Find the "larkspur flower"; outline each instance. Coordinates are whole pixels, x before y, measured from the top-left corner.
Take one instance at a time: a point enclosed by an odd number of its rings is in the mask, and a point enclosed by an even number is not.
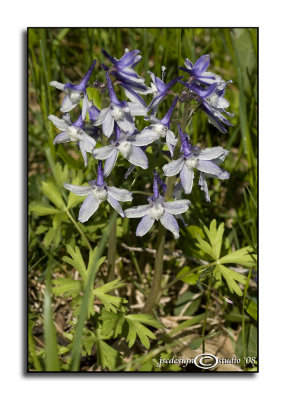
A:
[[[172,114],[178,99],[178,95],[174,99],[170,108],[164,117],[160,120],[152,116],[150,116],[151,125],[143,129],[139,135],[136,135],[136,139],[134,143],[135,146],[146,146],[157,140],[161,138],[166,138],[166,142],[172,157],[173,155],[174,147],[176,144],[177,140],[175,136],[174,132],[169,129],[170,125],[171,119]]]
[[[174,215],[179,215],[187,211],[190,204],[189,200],[168,201],[164,201],[164,197],[160,195],[159,188],[158,175],[154,172],[153,189],[153,196],[148,198],[149,204],[128,208],[125,212],[126,217],[131,218],[138,218],[143,217],[139,223],[136,230],[136,236],[144,236],[152,227],[155,221],[158,219],[167,230],[171,231],[176,239],[179,237],[179,226]]]
[[[48,119],[62,132],[56,136],[53,143],[55,144],[62,143],[70,142],[74,141],[78,143],[80,150],[84,160],[85,166],[87,165],[87,152],[91,154],[96,144],[96,140],[87,134],[84,130],[84,122],[81,114],[78,118],[74,123],[72,123],[68,114],[67,114],[61,119],[53,115],[48,116]]]
[[[102,125],[103,133],[109,138],[113,132],[115,120],[123,132],[133,133],[135,129],[134,121],[126,102],[120,102],[117,98],[111,81],[108,72],[106,72],[106,76],[109,94],[111,102],[110,106],[100,111],[100,113],[94,125],[97,126]]]
[[[83,223],[89,220],[90,217],[96,212],[100,205],[103,201],[107,200],[110,205],[124,218],[125,215],[118,201],[126,202],[127,201],[132,201],[132,193],[125,189],[121,189],[111,186],[107,186],[104,181],[103,174],[102,163],[100,160],[98,164],[97,180],[93,180],[88,182],[90,186],[80,186],[67,183],[64,183],[64,187],[68,190],[75,194],[79,196],[87,196],[82,205],[79,212],[78,220]]]
[[[135,166],[138,166],[144,169],[148,169],[148,160],[146,155],[141,148],[134,145],[136,139],[136,135],[128,135],[121,132],[117,124],[115,122],[115,139],[110,145],[99,148],[93,149],[93,154],[94,158],[101,160],[105,160],[104,172],[104,176],[108,176],[113,168],[116,162],[119,153],[121,153],[125,159]]]
[[[193,64],[187,57],[185,60],[185,67],[187,68],[181,67],[180,68],[180,69],[190,74],[190,81],[197,82],[201,84],[208,85],[210,85],[216,82],[219,77],[215,74],[211,72],[206,72],[207,69],[210,63],[210,56],[208,55],[203,55]]]
[[[82,118],[85,119],[86,114],[88,106],[88,97],[86,91],[87,85],[97,60],[94,60],[91,66],[86,74],[79,84],[76,85],[71,83],[66,83],[66,84],[55,81],[50,82],[50,85],[58,89],[67,93],[61,105],[60,111],[64,113],[72,110],[79,104],[81,100],[83,100],[82,109]]]
[[[166,85],[160,78],[156,77],[154,73],[148,71],[152,79],[151,88],[153,95],[153,99],[150,104],[148,108],[149,111],[151,111],[151,115],[156,115],[157,110],[158,106],[168,94],[171,87],[183,77],[181,76],[180,76],[174,79],[168,83]]]
[[[163,166],[163,169],[165,176],[173,176],[180,174],[181,183],[186,194],[190,194],[192,189],[194,176],[194,169],[198,170],[202,173],[220,179],[229,179],[229,173],[221,169],[215,161],[224,159],[229,152],[221,147],[220,146],[211,148],[207,148],[203,150],[196,146],[191,146],[178,124],[178,127],[181,139],[183,156],[176,160],[174,160]],[[204,176],[201,177],[201,186],[203,187],[204,183],[203,180]]]
[[[149,93],[150,90],[145,83],[143,78],[136,73],[133,68],[141,61],[142,57],[139,50],[128,51],[130,50],[125,48],[125,53],[119,60],[113,57],[103,49],[102,52],[112,63],[113,65],[112,69],[104,68],[110,71],[118,80],[139,93],[145,94]]]

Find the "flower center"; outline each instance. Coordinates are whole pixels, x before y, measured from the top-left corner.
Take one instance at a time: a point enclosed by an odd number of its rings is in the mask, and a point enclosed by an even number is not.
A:
[[[196,168],[198,163],[198,158],[196,157],[192,157],[190,158],[186,161],[187,168],[188,167],[190,169]]]
[[[155,132],[160,136],[158,137],[161,137],[165,138],[167,130],[168,130],[168,128],[161,124],[155,124],[154,127]]]
[[[107,191],[103,188],[105,187],[99,187],[97,185],[93,191],[93,194],[95,198],[101,202],[105,200],[107,196]]]
[[[127,141],[124,141],[119,144],[118,149],[122,154],[125,157],[127,157],[131,150],[131,143]]]
[[[68,133],[72,141],[81,140],[82,140],[82,138],[79,132],[80,132],[79,129],[73,126],[69,126],[68,129]]]
[[[149,214],[153,219],[157,220],[163,215],[164,211],[164,209],[162,205],[160,204],[154,204],[152,208],[150,209]]]
[[[78,91],[71,91],[69,96],[72,103],[73,104],[78,104],[80,101],[82,97],[82,94]]]
[[[112,117],[116,120],[118,120],[122,118],[123,114],[122,109],[121,111],[120,107],[113,105],[111,109],[111,113]]]

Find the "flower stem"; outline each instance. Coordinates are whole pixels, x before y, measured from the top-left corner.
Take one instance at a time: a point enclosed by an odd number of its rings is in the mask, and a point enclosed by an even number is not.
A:
[[[209,282],[208,288],[206,294],[206,307],[204,321],[202,329],[202,350],[204,354],[205,352],[205,334],[207,321],[207,317],[209,305],[210,296],[211,286],[210,288],[211,283],[211,279]]]
[[[108,277],[107,281],[110,282],[115,279],[115,270],[116,256],[117,238],[116,233],[117,219],[115,219],[111,227],[109,236],[108,253],[107,265],[108,267]],[[110,215],[114,214],[113,213],[113,209],[110,205]]]
[[[151,313],[153,308],[158,302],[160,298],[162,289],[161,284],[163,269],[163,262],[164,250],[166,234],[166,229],[160,224],[159,226],[156,247],[156,251],[153,280],[150,292],[142,312]],[[167,187],[165,196],[165,200],[168,201],[172,196],[173,191],[175,186],[176,176],[172,176],[167,178]],[[187,103],[185,103],[184,108],[182,119],[182,130],[184,130],[186,126],[188,120],[189,112],[189,108]],[[180,151],[181,141],[179,136],[174,152],[174,159],[178,158]]]
[[[92,250],[92,248],[90,244],[90,243],[82,230],[78,224],[72,216],[68,209],[66,209],[66,212],[68,216],[73,223],[80,234],[87,245],[87,247],[90,249],[88,250]]]

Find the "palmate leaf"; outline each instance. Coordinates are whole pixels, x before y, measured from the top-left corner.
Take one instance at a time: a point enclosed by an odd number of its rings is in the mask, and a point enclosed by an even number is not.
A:
[[[225,280],[231,293],[235,293],[240,296],[242,296],[242,291],[236,282],[241,282],[239,283],[245,284],[246,280],[246,277],[241,274],[226,267],[224,265],[218,264],[214,269],[213,274],[220,285],[222,278],[222,276]]]
[[[84,260],[83,261],[82,255],[80,250],[76,245],[74,249],[73,247],[69,245],[66,246],[68,252],[71,257],[72,258],[65,256],[63,257],[63,261],[66,262],[74,267],[79,273],[84,282],[85,281],[87,276],[87,272]]]
[[[229,263],[239,264],[244,266],[246,267],[250,267],[255,264],[257,260],[257,256],[256,254],[252,254],[254,251],[252,247],[248,246],[230,253],[220,259],[220,262],[224,264]]]
[[[204,229],[209,239],[212,249],[212,255],[215,260],[219,259],[221,250],[223,234],[224,232],[224,223],[221,223],[218,228],[217,230],[216,225],[216,220],[212,220],[209,230],[205,225]]]
[[[148,314],[135,314],[133,315],[129,315],[125,316],[126,321],[128,322],[129,328],[128,334],[126,339],[128,343],[129,348],[132,347],[135,342],[137,335],[142,343],[146,349],[150,349],[150,343],[149,338],[156,339],[155,334],[143,325],[144,324],[150,325],[158,329],[162,328],[162,324],[161,324],[150,315]]]
[[[99,318],[101,322],[99,329],[100,338],[105,339],[110,339],[111,337],[116,338],[122,333],[122,329],[125,322],[125,318],[124,314],[120,312],[116,313],[111,312],[106,310],[107,309],[103,309]]]
[[[119,352],[114,349],[104,341],[100,339],[96,339],[96,345],[99,364],[104,368],[102,369],[107,368],[111,371],[115,369],[117,359],[120,357]]]
[[[63,200],[60,192],[58,188],[55,183],[51,180],[46,181],[48,182],[42,182],[42,191],[45,196],[55,205],[58,209],[63,210],[65,209],[65,204]]]
[[[40,216],[52,215],[58,213],[59,211],[59,210],[51,206],[51,205],[40,202],[35,202],[37,201],[30,203],[29,210],[32,212]]]
[[[124,283],[119,280],[121,279],[116,279],[104,285],[93,290],[93,294],[100,299],[107,311],[111,311],[115,313],[122,309],[122,304],[127,303],[127,300],[118,296],[115,296],[107,294],[109,292],[119,288],[125,285]]]
[[[72,296],[73,297],[77,297],[82,289],[82,282],[78,280],[76,280],[65,278],[59,278],[52,281],[53,285],[55,285],[52,290],[53,293],[58,296],[63,295],[66,297]]]

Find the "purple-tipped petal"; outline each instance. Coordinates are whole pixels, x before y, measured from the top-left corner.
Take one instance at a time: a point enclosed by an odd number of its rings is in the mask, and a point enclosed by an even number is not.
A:
[[[179,159],[171,161],[170,163],[164,165],[163,167],[164,175],[167,176],[172,176],[176,175],[180,172],[184,165],[184,159],[185,158],[181,157]]]
[[[136,55],[137,57],[140,52],[139,50],[134,50],[130,52],[127,52],[116,62],[116,66],[119,68],[125,68],[128,66],[132,65],[135,61]]]
[[[101,49],[102,52],[114,65],[118,60],[112,57],[108,52],[103,49]]]
[[[85,91],[86,88],[91,75],[95,66],[96,62],[96,60],[95,59],[84,77],[81,82],[77,85],[73,85],[72,89],[76,90]]]
[[[196,61],[193,67],[193,70],[197,73],[202,73],[206,71],[210,63],[210,56],[208,55],[203,55]]]
[[[69,183],[65,183],[63,184],[66,189],[79,196],[86,196],[92,193],[92,189],[93,190],[91,186],[82,186],[70,184]]]
[[[69,132],[64,131],[62,132],[58,135],[55,138],[53,142],[55,144],[61,143],[65,143],[71,141],[70,137],[68,133]]]
[[[117,187],[111,186],[107,186],[108,193],[110,193],[114,199],[124,202],[128,201],[132,201],[132,193],[125,189],[115,188]]]
[[[82,116],[82,114],[80,114],[76,121],[73,123],[73,126],[78,127],[82,129],[84,126],[84,122]]]

